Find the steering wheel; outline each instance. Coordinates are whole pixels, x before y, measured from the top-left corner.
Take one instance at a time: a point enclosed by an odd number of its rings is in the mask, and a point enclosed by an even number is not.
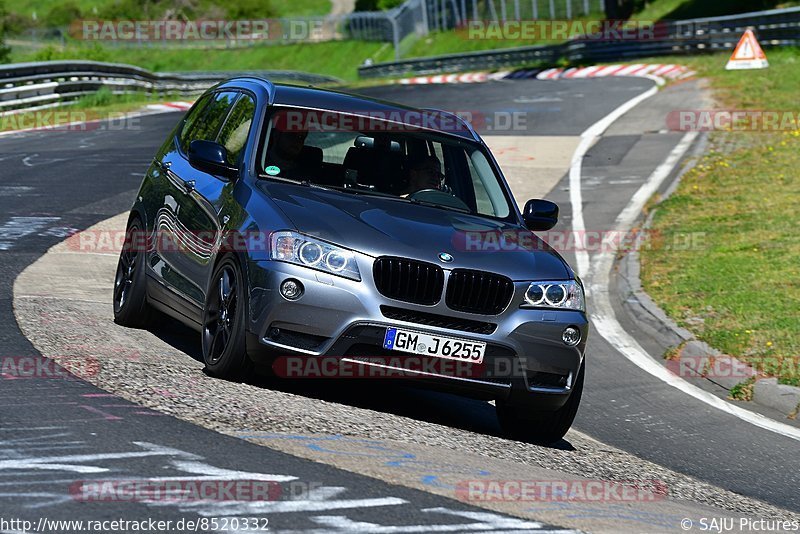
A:
[[[407,198],[426,202],[468,211],[471,211],[467,204],[457,197],[447,192],[432,188],[428,189],[423,189],[410,194]]]

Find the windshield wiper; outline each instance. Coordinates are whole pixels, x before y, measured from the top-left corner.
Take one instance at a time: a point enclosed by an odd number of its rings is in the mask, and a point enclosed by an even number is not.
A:
[[[331,185],[325,186],[303,179],[299,180],[273,175],[259,175],[260,179],[272,180],[331,191],[347,193],[357,195],[373,196],[389,200],[399,201],[424,206],[459,212],[459,213],[472,214],[472,210],[455,206],[450,206],[433,202],[404,197],[355,186],[335,186]]]
[[[461,213],[472,214],[473,212],[468,208],[464,208],[453,206],[427,201],[409,198],[403,199],[415,204],[420,205],[448,210],[456,211]]]
[[[297,185],[322,189],[327,190],[336,190],[334,186],[324,186],[310,181],[305,179],[301,179],[301,180],[278,176],[276,175],[263,175],[262,174],[258,175],[258,179],[270,180]]]

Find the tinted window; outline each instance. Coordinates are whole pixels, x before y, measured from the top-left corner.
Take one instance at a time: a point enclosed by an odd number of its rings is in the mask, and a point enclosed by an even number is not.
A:
[[[373,117],[355,117],[331,111],[321,112],[299,108],[278,108],[265,126],[259,156],[259,174],[266,179],[273,177],[304,181],[353,193],[400,197],[459,211],[505,219],[514,215],[506,190],[481,145],[463,138],[386,121]]]
[[[228,163],[232,165],[238,166],[240,158],[243,152],[254,116],[255,110],[255,102],[249,95],[243,94],[234,107],[219,134],[217,141],[226,148],[228,156]]]
[[[204,96],[199,100],[192,109],[188,112],[183,121],[183,125],[179,135],[179,142],[184,151],[188,148],[188,134],[191,130],[193,125],[203,113],[205,107],[211,98],[208,96]]]
[[[239,93],[232,91],[226,91],[212,95],[209,101],[191,124],[187,122],[184,126],[180,138],[182,151],[186,152],[191,142],[195,140],[208,140],[212,141],[216,140],[220,128],[227,115],[230,108]]]

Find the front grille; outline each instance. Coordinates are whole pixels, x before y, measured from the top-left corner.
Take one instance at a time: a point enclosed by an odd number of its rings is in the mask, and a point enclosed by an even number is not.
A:
[[[415,311],[382,305],[380,308],[383,315],[388,318],[400,321],[415,323],[423,325],[456,330],[486,335],[491,334],[496,330],[497,325],[492,323],[451,317],[424,312]]]
[[[446,293],[446,303],[448,307],[454,310],[477,314],[496,315],[502,312],[509,305],[514,289],[513,283],[508,277],[481,271],[462,269],[456,269],[451,272]]]
[[[442,269],[437,265],[408,259],[392,257],[381,257],[376,260],[373,267],[373,274],[376,287],[381,294],[392,299],[423,305],[434,305],[440,300],[443,288],[444,274]]]

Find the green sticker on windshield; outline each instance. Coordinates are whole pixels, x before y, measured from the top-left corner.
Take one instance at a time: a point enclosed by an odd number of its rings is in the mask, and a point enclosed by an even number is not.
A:
[[[270,175],[276,175],[280,173],[280,168],[276,166],[272,165],[265,168],[265,172]]]

